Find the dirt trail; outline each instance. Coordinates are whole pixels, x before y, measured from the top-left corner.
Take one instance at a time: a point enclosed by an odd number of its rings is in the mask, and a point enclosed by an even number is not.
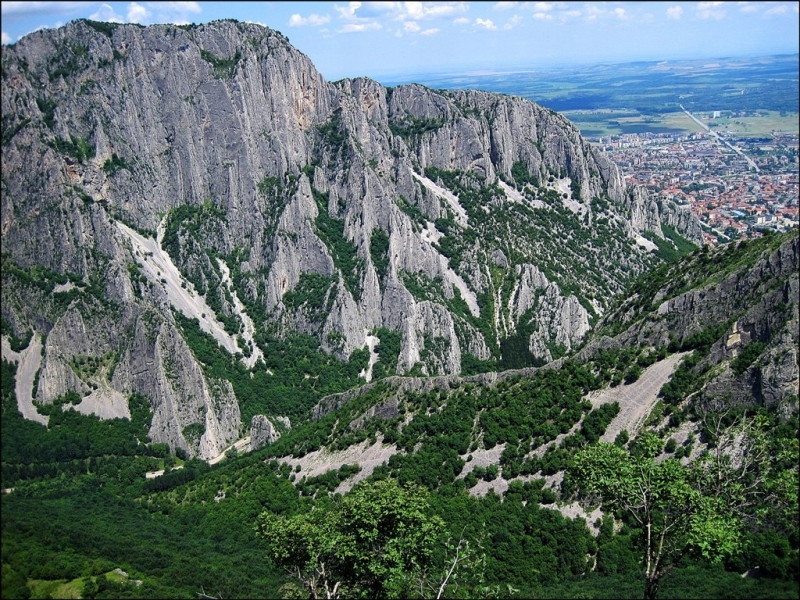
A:
[[[238,440],[229,446],[223,449],[221,453],[207,461],[210,466],[217,463],[224,459],[226,454],[230,449],[235,448],[239,454],[250,451],[250,437],[249,435]]]
[[[365,330],[365,335],[366,343],[370,353],[367,367],[359,373],[359,377],[364,377],[367,383],[371,382],[373,367],[379,360],[379,356],[375,349],[379,345],[380,341],[378,337],[373,335],[369,334],[368,330]]]
[[[244,306],[233,287],[232,281],[230,277],[230,271],[226,263],[218,258],[217,261],[223,276],[223,282],[228,288],[233,300],[236,313],[243,325],[242,337],[253,350],[250,356],[243,359],[243,361],[248,368],[252,368],[256,363],[259,358],[264,358],[261,350],[254,341],[255,327],[251,318],[246,314]]]

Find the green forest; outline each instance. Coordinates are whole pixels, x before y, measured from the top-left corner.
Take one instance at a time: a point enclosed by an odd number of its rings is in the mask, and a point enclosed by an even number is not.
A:
[[[645,586],[640,550],[643,531],[636,519],[621,512],[619,529],[608,515],[595,525],[600,531],[594,538],[583,519],[567,519],[551,508],[560,497],[573,495],[580,483],[582,455],[615,413],[615,406],[589,412],[578,431],[534,464],[520,460],[521,448],[541,443],[570,428],[588,408],[580,403],[580,394],[625,367],[623,361],[595,374],[581,364],[528,379],[514,379],[492,390],[472,387],[407,396],[405,410],[416,415],[398,435],[398,419],[376,422],[356,432],[339,430],[336,425],[392,391],[380,385],[355,403],[283,436],[276,445],[211,466],[199,461],[182,461],[142,437],[148,411],[137,411],[133,420],[102,421],[70,411],[51,410],[50,429],[23,420],[16,408],[13,365],[3,361],[3,488],[13,488],[2,497],[3,598],[47,597],[70,588],[85,598],[246,597],[309,596],[308,580],[287,575],[298,563],[306,576],[327,556],[329,577],[342,579],[341,597],[433,597],[442,585],[447,597],[641,597]],[[783,520],[774,511],[752,528],[742,529],[734,551],[687,552],[660,587],[659,598],[796,598],[798,589],[796,512]],[[393,441],[409,452],[397,455],[343,498],[334,492],[338,484],[359,471],[357,464],[319,478],[302,478],[278,457],[290,452],[298,457],[321,443],[334,447],[356,443],[365,435]],[[492,492],[479,499],[466,491],[479,477],[488,480],[498,477],[498,466],[473,470],[467,478],[456,478],[464,464],[460,454],[505,442],[500,468],[504,474],[568,471],[558,494],[544,486],[544,478],[512,482],[502,497]],[[770,448],[795,448],[778,466],[789,474],[797,461],[797,420],[780,424],[775,414],[763,413]],[[385,525],[359,520],[375,518],[376,506],[380,515],[393,511],[409,520],[407,529],[383,531]],[[619,440],[611,446],[624,457],[647,456],[643,450]],[[385,535],[382,564],[371,563],[375,542],[369,532]],[[479,442],[470,434],[475,413],[486,433]],[[180,466],[157,479],[145,479],[145,471]],[[397,541],[398,532],[418,529],[424,537]],[[757,564],[761,578],[743,579],[740,574]],[[346,502],[362,494],[361,517]],[[545,402],[554,392],[565,398],[563,405]],[[459,577],[444,581],[451,567]],[[355,536],[354,522],[367,531]],[[541,404],[523,401],[542,397]]]
[[[367,356],[359,354],[346,363],[327,358],[310,338],[273,340],[267,366],[280,374],[290,364],[320,373],[319,388],[300,387],[279,375],[268,383],[260,369],[250,373],[210,341],[194,322],[175,315],[191,348],[210,374],[231,379],[245,415],[287,411],[295,425],[272,444],[252,453],[235,453],[213,466],[150,440],[151,403],[139,394],[128,397],[131,418],[103,420],[73,410],[81,398],[73,392],[37,409],[49,417],[48,427],[23,419],[15,396],[16,364],[2,361],[2,598],[486,597],[553,598],[797,598],[800,588],[798,521],[798,420],[796,414],[756,405],[716,407],[700,402],[698,393],[715,370],[708,359],[728,324],[717,324],[657,349],[646,344],[600,348],[587,358],[565,358],[546,368],[507,373],[492,383],[483,378],[429,378],[423,387],[401,386],[402,378],[380,378],[331,410],[315,405],[324,395],[350,387]],[[635,294],[619,302],[629,324],[645,320],[657,301],[706,282],[710,261],[720,273],[745,267],[789,237],[769,237],[716,251],[695,250],[681,264],[664,266],[634,283]],[[638,436],[622,430],[613,442],[599,441],[621,408],[616,401],[596,406],[586,399],[594,392],[635,382],[649,367],[680,352],[680,362]],[[398,451],[362,479],[363,466],[352,463],[312,476],[290,463],[319,450],[340,451],[359,445],[394,446]],[[754,342],[728,363],[738,376],[760,368],[767,339]],[[399,337],[381,329],[378,351],[388,364],[399,351]],[[310,280],[295,292],[298,305],[308,305],[330,282]],[[563,508],[579,504],[589,513],[601,507],[601,517],[563,516]],[[502,493],[470,494],[501,479],[509,483]],[[684,441],[676,442],[676,431],[687,423],[696,428]],[[18,352],[31,342],[28,334],[8,340]],[[477,458],[493,452],[499,458],[486,464]],[[732,460],[734,446],[744,459]]]

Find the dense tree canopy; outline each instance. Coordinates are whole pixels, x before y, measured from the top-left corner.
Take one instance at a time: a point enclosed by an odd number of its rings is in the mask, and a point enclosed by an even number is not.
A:
[[[414,485],[402,487],[394,480],[387,479],[370,484],[363,484],[356,487],[338,503],[289,517],[278,516],[268,512],[261,513],[255,530],[267,541],[269,557],[300,581],[313,598],[361,597],[376,598],[397,598],[409,596],[415,581],[432,561],[436,543],[443,531],[444,523],[439,517],[431,515],[425,490]]]

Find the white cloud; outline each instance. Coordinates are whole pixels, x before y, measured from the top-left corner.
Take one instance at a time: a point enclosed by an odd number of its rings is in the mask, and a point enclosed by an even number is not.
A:
[[[440,28],[429,28],[422,30],[421,26],[415,21],[404,21],[402,29],[398,29],[394,37],[402,37],[406,34],[416,34],[426,36],[433,35],[441,31]]]
[[[343,23],[338,33],[353,33],[385,29],[396,37],[407,35],[432,35],[442,30],[438,26],[423,28],[422,21],[449,18],[454,18],[453,23],[457,25],[469,23],[469,19],[457,15],[469,12],[468,2],[358,2],[352,1],[345,5],[334,5],[337,19]],[[299,17],[292,16],[292,23],[295,27],[302,22]],[[398,21],[403,23],[402,27],[393,27],[391,21]]]
[[[764,16],[780,16],[785,15],[789,13],[789,7],[784,4],[783,5],[779,5],[771,8],[764,12]],[[795,11],[797,11],[797,7],[795,4]]]
[[[313,13],[305,17],[304,17],[299,14],[292,14],[288,24],[290,27],[307,26],[320,26],[329,22],[331,17],[328,15],[320,15]]]
[[[460,13],[464,13],[469,10],[468,3],[463,2],[351,2],[345,7],[335,6],[340,18],[345,21],[364,22],[376,22],[380,19],[387,19],[401,21],[409,20],[414,21],[450,17]]]
[[[127,5],[127,9],[124,15],[117,14],[111,5],[104,3],[93,13],[88,18],[92,20],[120,23],[128,22],[146,25],[154,23],[163,23],[184,24],[189,23],[188,15],[201,13],[202,9],[197,2],[145,2],[141,4],[136,2],[132,2]]]
[[[391,3],[399,8],[396,18],[400,20],[410,19],[417,20],[446,17],[459,13],[466,12],[468,8],[467,4],[463,2],[450,2],[434,3],[412,2],[404,2],[400,3]]]
[[[738,4],[740,7],[740,11],[744,13],[753,13],[758,11],[759,7],[756,3],[752,2],[739,2]]]
[[[362,32],[378,30],[382,28],[382,24],[375,22],[370,22],[366,23],[349,23],[345,24],[342,28],[338,30],[341,33],[358,33]]]
[[[521,23],[523,19],[518,15],[514,15],[503,27],[504,30],[510,30],[512,29]]]
[[[475,23],[478,27],[482,27],[488,30],[496,30],[497,26],[489,19],[476,18]]]
[[[541,20],[551,20],[553,19],[553,15],[548,13],[542,12],[537,12],[533,14],[534,19]]]
[[[6,45],[11,43],[12,42],[12,38],[4,31],[2,33],[2,45]]]
[[[67,15],[73,13],[77,10],[86,9],[94,5],[94,2],[56,2],[52,1],[44,2],[32,1],[34,2],[20,1],[3,1],[0,5],[0,9],[4,17],[13,16],[19,16],[19,17],[45,13],[51,14],[62,14]]]
[[[637,8],[632,9],[619,7],[611,7],[606,3],[585,3],[583,6],[584,11],[573,10],[557,11],[556,14],[562,23],[569,19],[583,16],[586,21],[591,22],[598,22],[602,21],[606,22],[615,20],[620,21],[641,23],[642,24],[654,22],[655,17],[651,12],[642,11]],[[667,11],[669,18],[679,18],[682,10],[679,6],[676,10],[668,8]],[[654,3],[645,3],[649,5]]]
[[[696,8],[696,16],[700,19],[704,20],[709,19],[720,20],[724,18],[727,14],[723,7],[725,3],[723,2],[699,2]]]
[[[151,15],[147,8],[132,1],[128,6],[127,17],[127,21],[129,22],[141,24],[148,20]]]
[[[107,4],[102,4],[96,12],[89,16],[90,20],[106,22],[123,23],[124,21],[121,17],[117,15],[112,7]]]
[[[569,10],[567,11],[562,11],[559,15],[562,21],[564,21],[570,18],[580,17],[582,13],[578,10]]]
[[[593,4],[586,4],[586,10],[587,12],[586,19],[590,21],[594,21],[606,14],[605,9]]]
[[[203,11],[198,2],[192,1],[175,1],[173,2],[148,2],[147,4],[152,8],[158,8],[164,11],[169,11],[183,13],[193,13],[198,14]]]
[[[335,4],[335,9],[339,12],[340,18],[343,19],[348,20],[356,18],[355,12],[361,7],[361,2],[349,2],[346,7],[341,7]]]
[[[518,6],[520,2],[496,2],[493,8],[496,10],[507,10],[512,9]]]
[[[533,7],[535,12],[548,12],[552,11],[554,7],[553,3],[545,2],[535,2]]]
[[[198,2],[146,2],[145,4],[152,14],[148,18],[150,23],[162,23],[185,24],[190,22],[189,18],[190,14],[198,14],[203,11]]]
[[[683,13],[683,8],[678,5],[667,8],[666,13],[668,19],[675,20],[681,20]]]

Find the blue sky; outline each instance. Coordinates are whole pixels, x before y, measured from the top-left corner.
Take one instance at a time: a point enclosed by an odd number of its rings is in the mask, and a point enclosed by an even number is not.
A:
[[[470,72],[541,68],[565,64],[730,57],[797,53],[800,40],[798,2],[149,2],[2,2],[2,44],[15,43],[21,36],[43,27],[57,27],[77,18],[136,23],[201,23],[223,18],[260,23],[283,32],[295,47],[309,56],[326,79],[333,80],[344,77],[393,75],[434,72]]]

